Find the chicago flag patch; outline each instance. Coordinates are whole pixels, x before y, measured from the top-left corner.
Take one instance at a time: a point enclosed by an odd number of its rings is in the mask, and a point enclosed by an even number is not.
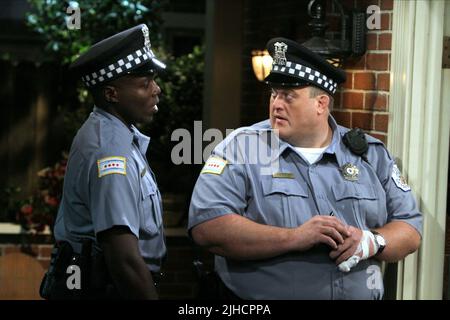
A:
[[[227,161],[221,158],[215,156],[211,156],[207,161],[201,172],[201,174],[208,173],[212,174],[221,175],[223,171],[227,164]]]
[[[107,175],[112,174],[119,174],[126,175],[126,158],[124,157],[115,156],[111,157],[108,157],[97,160],[98,168],[98,177],[100,178]]]

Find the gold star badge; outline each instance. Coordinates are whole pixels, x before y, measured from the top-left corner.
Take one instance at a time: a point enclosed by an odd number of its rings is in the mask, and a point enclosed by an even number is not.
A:
[[[357,167],[350,163],[347,163],[341,167],[341,171],[344,178],[345,179],[349,181],[357,181],[358,179],[359,174],[359,170]]]

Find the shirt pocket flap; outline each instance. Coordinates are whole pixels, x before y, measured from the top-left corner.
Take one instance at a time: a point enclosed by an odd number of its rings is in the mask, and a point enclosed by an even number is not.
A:
[[[372,186],[368,185],[361,184],[356,182],[342,182],[332,186],[332,190],[335,198],[338,201],[345,199],[361,199],[374,200],[378,198],[376,195],[374,190]]]
[[[159,202],[159,196],[157,192],[156,186],[146,177],[144,177],[141,182],[142,206],[140,212],[140,219],[141,229],[145,231],[149,235],[155,235],[159,233],[160,227],[162,223],[161,208]]]
[[[300,183],[297,180],[293,179],[269,178],[271,179],[262,179],[262,186],[263,192],[265,196],[273,194],[282,194],[290,196],[295,196],[308,197],[308,193],[307,191],[306,184]]]
[[[156,190],[154,188],[152,183],[145,177],[144,177],[141,182],[141,188],[142,200],[143,200],[150,196],[155,194]]]

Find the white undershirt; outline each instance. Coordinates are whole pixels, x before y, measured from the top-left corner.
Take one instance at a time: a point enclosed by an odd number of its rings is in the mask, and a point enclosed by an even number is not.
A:
[[[295,147],[295,150],[309,162],[309,164],[314,164],[323,153],[328,146],[325,147],[321,148],[305,148]]]

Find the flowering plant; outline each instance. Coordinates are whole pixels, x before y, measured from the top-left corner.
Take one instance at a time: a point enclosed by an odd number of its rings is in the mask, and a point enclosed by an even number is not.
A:
[[[33,233],[40,233],[44,231],[47,225],[52,230],[62,195],[63,183],[67,162],[67,153],[63,153],[63,158],[53,166],[42,169],[38,173],[38,182],[39,186],[37,191],[28,199],[22,202],[22,203],[16,214],[16,219],[26,231]]]

